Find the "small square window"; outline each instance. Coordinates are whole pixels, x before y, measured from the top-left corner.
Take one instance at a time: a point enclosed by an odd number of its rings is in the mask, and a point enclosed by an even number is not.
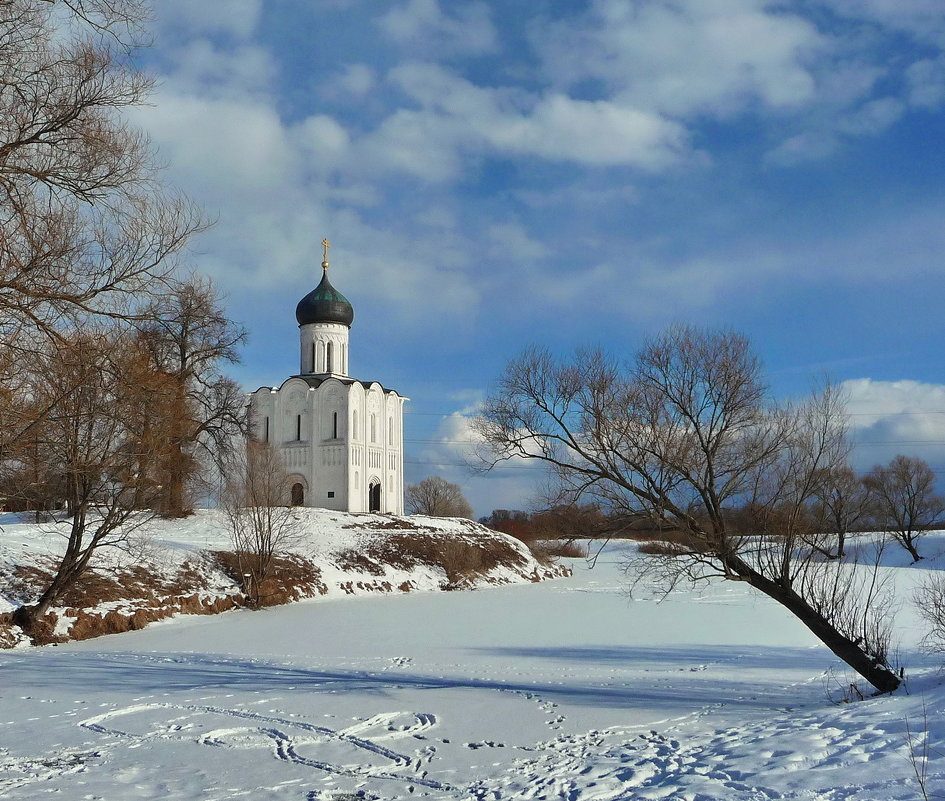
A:
[[[328,499],[329,498],[333,498],[335,497],[335,493],[333,491],[329,491],[327,494]]]

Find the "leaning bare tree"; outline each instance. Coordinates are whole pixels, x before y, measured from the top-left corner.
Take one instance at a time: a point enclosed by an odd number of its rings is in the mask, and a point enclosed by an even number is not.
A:
[[[886,466],[876,465],[863,480],[871,495],[871,506],[875,523],[910,553],[915,563],[922,558],[918,551],[918,541],[945,513],[945,500],[935,492],[935,475],[928,463],[918,458],[898,455]]]
[[[163,433],[145,425],[172,396],[161,374],[142,371],[134,356],[128,332],[84,329],[38,355],[28,381],[29,390],[23,402],[25,419],[36,418],[31,441],[19,440],[9,451],[3,469],[17,468],[25,455],[30,458],[41,481],[57,486],[69,513],[64,552],[58,557],[52,578],[34,602],[18,608],[13,620],[31,635],[49,608],[79,582],[100,550],[107,547],[128,547],[132,533],[150,516],[136,507],[152,499],[157,489],[141,466],[159,457],[167,441]],[[71,387],[63,398],[59,384]]]
[[[459,517],[473,519],[473,510],[463,494],[460,486],[450,482],[439,476],[430,476],[416,484],[408,485],[405,494],[405,503],[408,513],[444,517]]]
[[[677,531],[677,546],[668,555],[648,560],[652,570],[665,580],[720,578],[745,582],[790,610],[836,655],[881,691],[892,691],[901,683],[888,661],[889,634],[875,581],[853,584],[865,594],[856,598],[838,572],[842,566],[813,558],[804,538],[809,532],[809,505],[819,471],[836,464],[846,452],[838,398],[829,389],[808,403],[792,408],[778,408],[770,402],[759,363],[745,338],[732,333],[708,333],[689,328],[675,328],[649,343],[626,368],[598,353],[578,353],[571,363],[559,363],[545,350],[533,349],[509,365],[494,394],[486,403],[476,428],[487,446],[487,465],[513,457],[544,461],[556,471],[565,496],[599,501],[616,516],[639,519],[640,514]],[[751,525],[735,525],[734,508],[750,509]]]
[[[288,476],[281,455],[270,443],[248,440],[244,450],[231,458],[227,473],[229,479],[224,492],[223,507],[227,518],[231,542],[237,559],[237,566],[243,579],[244,590],[253,604],[260,604],[262,583],[270,576],[277,556],[288,549],[299,538],[299,523],[296,510],[289,505],[290,490]]]

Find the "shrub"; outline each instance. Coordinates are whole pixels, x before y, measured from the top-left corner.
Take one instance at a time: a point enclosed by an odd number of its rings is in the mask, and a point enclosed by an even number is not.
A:
[[[945,576],[937,572],[930,575],[917,587],[913,597],[918,613],[928,623],[929,629],[923,639],[923,647],[931,653],[945,653]]]
[[[535,546],[541,549],[545,555],[552,557],[559,557],[582,558],[586,557],[588,552],[587,547],[578,542],[571,540],[549,540],[535,543]]]

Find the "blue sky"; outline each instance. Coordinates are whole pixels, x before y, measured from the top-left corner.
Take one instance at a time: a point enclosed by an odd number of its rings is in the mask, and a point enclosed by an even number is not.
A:
[[[353,376],[379,380],[412,398],[407,419],[407,481],[438,473],[462,484],[479,515],[493,508],[525,508],[536,499],[537,472],[519,468],[473,479],[460,466],[469,416],[508,360],[536,341],[563,353],[578,345],[600,345],[630,355],[646,337],[677,321],[734,328],[752,337],[778,396],[801,394],[823,375],[846,385],[860,469],[903,451],[923,456],[945,475],[942,301],[945,282],[945,13],[939,0],[631,0],[466,2],[462,0],[160,0],[153,26],[154,45],[141,58],[159,80],[152,105],[135,113],[167,165],[167,178],[202,205],[217,224],[194,243],[191,262],[227,292],[230,312],[250,329],[252,339],[234,376],[248,389],[279,383],[298,368],[295,304],[320,278],[321,238],[331,239],[332,281],[355,306],[350,365]]]

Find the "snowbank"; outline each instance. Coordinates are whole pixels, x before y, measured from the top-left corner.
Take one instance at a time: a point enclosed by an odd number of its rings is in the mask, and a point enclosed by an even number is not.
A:
[[[290,549],[277,560],[273,576],[262,588],[260,605],[275,605],[304,598],[372,593],[472,589],[484,586],[538,581],[570,574],[569,568],[539,562],[522,542],[464,519],[343,513],[303,508],[295,510],[297,534]],[[223,514],[215,510],[203,510],[184,520],[154,520],[137,530],[127,548],[106,548],[97,553],[91,572],[51,610],[39,641],[58,642],[141,628],[149,623],[177,614],[213,614],[246,605]],[[66,542],[69,522],[29,523],[21,515],[0,515],[0,647],[19,647],[30,642],[12,622],[12,613],[22,604],[33,602]]]

